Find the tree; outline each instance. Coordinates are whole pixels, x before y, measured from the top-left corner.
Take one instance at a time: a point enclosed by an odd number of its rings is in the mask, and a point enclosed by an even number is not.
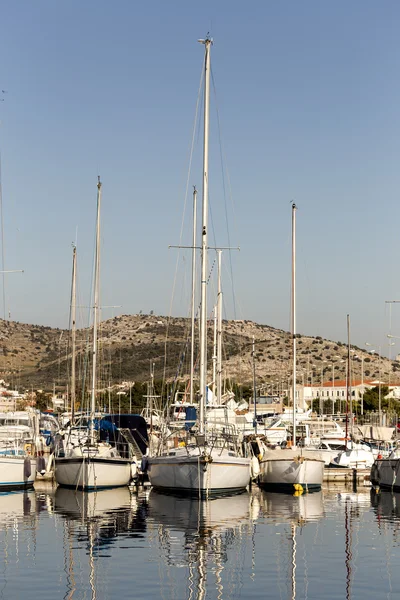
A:
[[[49,407],[50,402],[51,398],[51,394],[43,392],[38,391],[37,393],[36,391],[36,401],[35,406],[37,410],[43,411],[47,410]]]
[[[379,410],[379,386],[374,386],[376,387],[365,390],[363,398],[364,410]],[[388,386],[381,386],[381,409],[387,407],[388,403],[387,399],[384,397],[388,394],[389,390]]]

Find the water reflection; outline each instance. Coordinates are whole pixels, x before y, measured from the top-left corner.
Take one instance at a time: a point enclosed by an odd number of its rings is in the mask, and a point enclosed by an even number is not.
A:
[[[275,523],[286,523],[288,522],[300,525],[304,525],[308,522],[317,521],[324,517],[324,500],[322,491],[306,494],[301,494],[289,495],[263,491],[261,495],[261,506],[264,516]]]
[[[56,512],[64,517],[70,522],[79,522],[82,526],[73,528],[73,535],[79,543],[86,543],[89,552],[89,542],[94,546],[94,555],[109,556],[105,552],[114,544],[119,536],[136,539],[143,538],[146,530],[147,505],[145,500],[140,501],[137,496],[133,495],[127,487],[87,493],[88,492],[76,491],[59,487],[56,491],[54,508]],[[93,545],[93,531],[95,535],[95,542]]]
[[[161,558],[166,565],[172,566],[187,567],[189,572],[186,596],[189,600],[195,598],[200,600],[205,597],[207,588],[215,588],[218,599],[223,597],[224,589],[223,572],[228,562],[228,551],[234,548],[237,559],[236,563],[229,562],[231,574],[229,581],[231,591],[241,585],[244,547],[246,535],[252,532],[253,518],[257,518],[259,504],[252,502],[253,497],[246,493],[238,496],[205,500],[175,497],[152,491],[149,497],[149,522],[153,522],[158,531],[158,539],[162,552]]]
[[[400,521],[400,493],[398,492],[383,491],[377,492],[371,489],[371,503],[377,518],[379,524],[383,522],[389,522],[397,528],[399,524],[395,522]]]
[[[291,587],[290,594],[291,599],[295,600],[297,592],[297,578],[296,574],[299,564],[297,545],[297,538],[302,532],[307,523],[317,522],[324,517],[324,499],[322,491],[307,494],[297,493],[293,495],[286,495],[263,491],[260,499],[262,512],[267,522],[271,522],[276,525],[287,524],[288,528],[290,571],[289,575]],[[308,568],[306,555],[304,552],[301,559],[303,559],[304,585],[305,593],[307,598],[308,582]],[[287,576],[285,574],[283,578],[285,580]],[[278,562],[281,562],[278,557]]]
[[[48,509],[48,499],[46,494],[37,494],[32,490],[28,491],[20,491],[0,493],[0,528],[6,527],[15,520],[27,522],[34,522],[41,511]]]
[[[132,597],[150,599],[158,597],[187,599],[220,598],[318,598],[324,584],[324,597],[331,600],[339,598],[395,598],[400,585],[400,572],[397,567],[400,556],[400,493],[376,492],[351,493],[341,489],[291,496],[256,490],[240,496],[203,501],[179,498],[152,492],[133,496],[127,488],[86,493],[58,488],[48,493],[19,492],[0,495],[0,598],[12,600],[29,595],[32,588],[39,598],[87,598]]]
[[[101,569],[97,565],[98,557],[111,557],[111,548],[120,536],[130,539],[143,538],[146,530],[146,501],[139,501],[137,497],[131,494],[129,488],[119,488],[88,493],[58,487],[55,494],[54,505],[55,512],[64,518],[64,567],[67,583],[67,589],[64,598],[69,599],[73,597],[77,589],[77,570],[81,579],[83,575],[79,560],[75,559],[74,550],[84,548],[89,561],[88,568],[83,570],[88,572],[88,579],[92,600],[97,598],[98,591],[105,584]]]

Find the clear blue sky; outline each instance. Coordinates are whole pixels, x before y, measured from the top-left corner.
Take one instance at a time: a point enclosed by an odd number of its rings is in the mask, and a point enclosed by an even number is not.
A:
[[[122,306],[113,313],[154,312],[169,315],[177,252],[167,245],[179,243],[191,139],[203,52],[196,40],[210,32],[214,40],[212,59],[214,80],[210,180],[212,223],[218,244],[240,245],[241,253],[232,253],[236,310],[232,309],[229,258],[225,255],[226,318],[246,318],[285,329],[289,328],[290,264],[290,200],[298,204],[298,331],[337,340],[346,339],[346,313],[351,314],[353,342],[363,346],[366,341],[386,347],[389,319],[384,300],[400,299],[399,253],[400,127],[400,4],[394,1],[306,2],[134,2],[24,0],[0,2],[0,89],[7,90],[0,105],[6,268],[24,268],[26,273],[7,276],[7,306],[14,320],[67,327],[72,245],[77,230],[81,303],[88,304],[93,252],[96,178],[100,173],[103,183],[102,303]],[[172,313],[187,315],[190,255],[179,258],[179,273]],[[188,183],[201,186],[201,134],[196,134],[194,168]],[[400,336],[400,304],[392,308],[392,333]],[[191,243],[189,196],[182,243]],[[225,194],[221,179],[220,138],[224,149]],[[224,213],[229,214],[229,238]],[[216,99],[221,133],[217,129]]]

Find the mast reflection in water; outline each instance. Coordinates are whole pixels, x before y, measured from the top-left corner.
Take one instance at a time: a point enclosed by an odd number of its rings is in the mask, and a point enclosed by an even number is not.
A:
[[[349,600],[387,598],[397,600],[400,588],[400,494],[387,492],[377,494],[367,489],[354,493],[336,489],[296,496],[269,493],[256,489],[239,496],[203,501],[173,497],[153,492],[134,495],[126,488],[87,493],[65,489],[0,494],[0,599],[13,600],[33,597],[48,600],[56,598],[96,600],[126,598],[177,600],[186,599],[299,599]]]
[[[66,525],[65,530],[64,570],[67,578],[67,591],[64,598],[72,598],[77,590],[77,565],[74,554],[74,542],[78,543],[78,548],[84,548],[88,557],[88,568],[80,569],[79,576],[82,581],[87,573],[92,600],[103,597],[104,589],[107,584],[104,568],[99,566],[98,557],[112,558],[112,545],[121,538],[134,539],[143,539],[146,528],[146,503],[138,503],[136,497],[132,495],[128,487],[104,490],[90,493],[62,488],[56,490],[54,507],[56,512],[64,517]]]
[[[252,518],[257,517],[258,508],[252,501],[253,497],[246,493],[241,495],[210,500],[191,499],[167,495],[153,491],[149,498],[149,529],[151,522],[157,530],[161,550],[163,554],[162,559],[167,567],[163,576],[165,586],[169,577],[168,566],[187,567],[189,574],[185,598],[203,599],[206,595],[206,588],[211,593],[216,593],[218,598],[225,597],[223,578],[222,576],[224,569],[228,569],[229,593],[236,597],[235,590],[240,589],[242,580],[245,551],[245,544],[253,525]],[[228,563],[228,550],[233,550],[235,560]]]
[[[128,487],[111,489],[88,493],[59,487],[55,494],[55,511],[67,519],[70,523],[77,522],[78,526],[73,527],[72,537],[80,543],[86,543],[88,551],[94,551],[95,555],[111,556],[107,552],[116,541],[118,537],[133,538],[143,538],[146,530],[146,502],[138,502],[136,496],[132,495]],[[90,543],[94,547],[90,550]]]

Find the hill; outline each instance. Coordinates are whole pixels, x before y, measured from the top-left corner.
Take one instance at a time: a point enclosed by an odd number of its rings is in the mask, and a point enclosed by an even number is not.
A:
[[[154,362],[155,378],[171,381],[176,377],[186,378],[189,370],[190,335],[190,320],[185,318],[170,318],[153,315],[122,315],[101,323],[99,334],[99,375],[104,384],[126,381],[145,381],[149,379],[150,365]],[[35,388],[52,389],[54,384],[58,387],[65,387],[68,382],[70,366],[70,336],[67,330],[0,320],[0,376],[21,389]],[[276,390],[279,386],[286,387],[291,371],[292,342],[288,332],[247,320],[223,321],[224,378],[242,384],[252,384],[252,341],[255,337],[255,364],[258,386],[272,384]],[[335,379],[344,379],[348,347],[343,343],[297,334],[298,381],[318,383],[331,380],[334,365]],[[361,379],[361,363],[364,358],[364,378],[377,379],[381,369],[382,380],[395,382],[400,372],[400,363],[368,353],[356,346],[352,346],[353,377]],[[89,375],[91,333],[88,328],[77,331],[77,377],[80,382]],[[210,323],[209,336],[209,367],[211,380],[212,348],[213,331]]]

